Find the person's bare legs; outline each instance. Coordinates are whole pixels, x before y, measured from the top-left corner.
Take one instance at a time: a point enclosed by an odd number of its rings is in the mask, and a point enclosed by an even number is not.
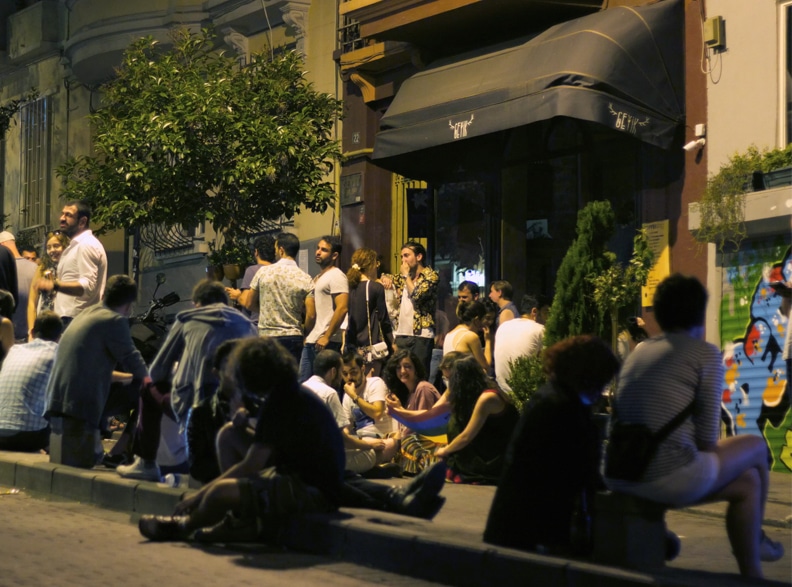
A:
[[[216,445],[219,465],[221,472],[224,472],[244,458],[253,441],[253,430],[237,426],[232,423],[226,423],[217,434]]]
[[[728,536],[742,575],[759,578],[763,576],[760,562],[759,547],[762,523],[769,485],[769,479],[767,447],[763,439],[757,436],[747,435],[730,437],[718,442],[713,452],[719,458],[719,473],[714,486],[716,490],[702,501],[728,501],[726,524]]]

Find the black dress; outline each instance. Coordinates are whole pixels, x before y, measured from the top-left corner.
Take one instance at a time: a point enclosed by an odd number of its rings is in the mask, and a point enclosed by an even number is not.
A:
[[[501,476],[504,464],[506,450],[519,419],[519,413],[513,404],[507,404],[500,413],[489,416],[473,440],[462,449],[449,455],[447,459],[451,479],[456,482],[483,484],[496,484]],[[468,422],[459,422],[452,414],[448,426],[448,438],[451,443],[465,428]],[[482,393],[497,393],[491,389]]]

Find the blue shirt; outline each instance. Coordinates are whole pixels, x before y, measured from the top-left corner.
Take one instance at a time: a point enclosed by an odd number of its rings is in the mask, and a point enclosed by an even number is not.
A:
[[[7,436],[20,431],[37,431],[47,427],[48,423],[44,416],[47,384],[52,368],[57,347],[57,342],[35,339],[31,342],[12,346],[4,360],[0,372],[0,436]]]

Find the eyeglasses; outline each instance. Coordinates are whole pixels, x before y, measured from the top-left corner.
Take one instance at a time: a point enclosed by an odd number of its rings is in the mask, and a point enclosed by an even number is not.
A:
[[[64,233],[60,230],[56,230],[48,233],[47,232],[47,237],[48,239],[53,237],[54,236],[59,236]]]

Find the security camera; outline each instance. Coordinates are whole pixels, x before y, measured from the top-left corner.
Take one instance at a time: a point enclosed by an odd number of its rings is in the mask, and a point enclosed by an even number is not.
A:
[[[691,141],[683,146],[684,151],[692,151],[698,148],[702,148],[706,142],[706,138],[698,138],[698,139]]]

